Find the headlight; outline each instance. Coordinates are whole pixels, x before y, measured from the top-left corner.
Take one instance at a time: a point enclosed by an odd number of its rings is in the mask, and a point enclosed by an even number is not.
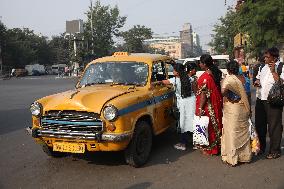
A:
[[[41,116],[42,112],[42,105],[40,103],[36,102],[35,101],[32,105],[31,103],[30,110],[32,114],[32,115],[37,117]]]
[[[112,105],[109,105],[105,107],[103,111],[104,118],[109,121],[114,121],[118,116],[118,111],[116,107]]]

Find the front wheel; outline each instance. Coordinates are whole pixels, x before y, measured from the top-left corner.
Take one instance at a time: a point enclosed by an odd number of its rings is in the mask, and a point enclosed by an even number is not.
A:
[[[134,167],[139,167],[145,164],[148,159],[151,150],[152,144],[152,132],[151,127],[147,122],[143,121],[139,121],[136,126],[134,132],[132,139],[129,144],[124,153],[125,153],[125,159],[128,164]]]
[[[57,158],[63,157],[67,156],[67,153],[61,152],[53,151],[53,149],[45,144],[42,146],[43,151],[49,156]]]

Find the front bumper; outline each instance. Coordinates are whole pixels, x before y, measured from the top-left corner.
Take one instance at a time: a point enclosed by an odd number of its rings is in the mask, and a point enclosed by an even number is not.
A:
[[[45,137],[63,139],[75,139],[90,140],[103,141],[118,142],[125,141],[130,139],[132,135],[132,132],[124,133],[120,134],[100,133],[84,133],[78,132],[58,131],[52,131],[48,130],[32,129],[31,127],[27,127],[26,130],[28,134],[32,135],[33,138]]]

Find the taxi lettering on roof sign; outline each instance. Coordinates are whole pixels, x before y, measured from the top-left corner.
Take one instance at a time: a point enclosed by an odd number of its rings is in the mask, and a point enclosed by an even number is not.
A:
[[[69,153],[82,153],[96,151],[124,151],[125,159],[128,164],[135,167],[145,164],[150,154],[152,143],[152,136],[157,135],[163,132],[172,125],[176,125],[171,109],[174,102],[173,98],[174,94],[173,88],[162,85],[156,85],[157,82],[168,78],[168,63],[172,61],[170,57],[163,55],[154,54],[117,52],[112,56],[105,57],[97,59],[88,64],[81,78],[76,85],[75,89],[42,98],[34,102],[30,108],[32,114],[33,126],[27,129],[37,142],[41,143],[43,149],[49,156],[58,157],[64,156]]]
[[[130,54],[127,52],[115,52],[113,56],[128,56]]]

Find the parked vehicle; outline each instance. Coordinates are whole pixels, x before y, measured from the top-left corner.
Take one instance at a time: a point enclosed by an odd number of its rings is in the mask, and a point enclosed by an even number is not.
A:
[[[229,61],[229,55],[212,55],[212,58],[214,62],[222,72],[223,74],[223,78],[224,78],[226,74],[227,76],[227,72],[226,65]],[[196,75],[197,77],[201,76],[204,71],[200,70],[198,63],[199,60],[200,62],[200,57],[196,57],[194,58],[190,58],[180,59],[177,61],[175,62],[184,64],[191,63],[196,63],[197,65],[197,71]]]
[[[67,65],[65,64],[54,64],[54,66],[53,64],[51,68],[52,74],[60,74],[64,73],[65,67],[67,67]]]
[[[173,105],[173,99],[174,93],[173,88],[162,85],[154,85],[154,82],[168,78],[166,64],[171,62],[171,58],[164,55],[135,53],[131,54],[123,52],[119,52],[111,56],[100,58],[93,61],[87,65],[81,78],[78,82],[75,89],[61,93],[45,97],[35,101],[31,106],[32,120],[32,127],[26,129],[31,133],[35,140],[41,144],[44,151],[50,156],[57,157],[64,156],[68,153],[80,153],[100,151],[124,151],[126,161],[130,166],[138,167],[146,163],[150,153],[152,144],[152,136],[157,135],[163,132],[169,127],[175,124],[171,109]]]
[[[23,69],[15,69],[12,76],[18,77],[22,77],[27,75],[27,70]]]
[[[30,65],[26,65],[25,68],[27,71],[28,75],[44,75],[46,72],[44,65],[36,64],[32,64]]]

